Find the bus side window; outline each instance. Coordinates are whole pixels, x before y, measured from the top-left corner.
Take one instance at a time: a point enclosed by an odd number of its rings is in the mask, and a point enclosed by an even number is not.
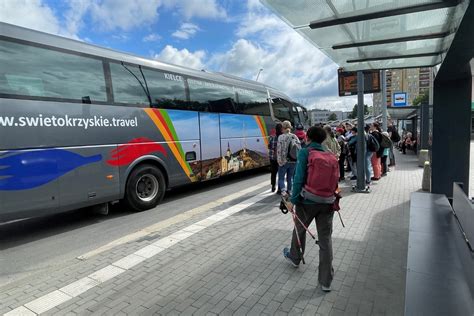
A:
[[[169,73],[167,73],[155,70],[143,69],[152,100],[152,106],[166,109],[189,110],[189,102],[187,102],[185,89],[184,78],[180,75]]]
[[[287,101],[283,99],[277,97],[272,99],[272,104],[273,108],[274,116],[281,121],[283,121],[287,120],[291,122],[293,121],[292,116],[290,110],[290,103]]]
[[[266,93],[245,89],[239,88],[235,88],[237,94],[238,102],[238,112],[240,113],[254,115],[270,116],[270,109],[268,104],[267,95]]]
[[[190,99],[193,110],[223,113],[237,113],[236,105],[235,94],[231,86],[224,85],[213,82],[195,79],[193,78],[188,78],[188,82],[190,94]]]
[[[107,100],[105,79],[103,69],[103,64],[101,60],[57,51],[52,49],[11,42],[4,40],[0,40],[0,94],[18,95],[34,97],[63,99],[68,100],[82,101],[82,97],[89,97],[91,102],[98,101],[103,102]]]
[[[112,80],[113,93],[114,97],[114,102],[127,104],[134,105],[149,105],[149,102],[145,92],[137,80],[127,69],[127,68],[137,76],[142,81],[142,76],[138,67],[129,65],[126,65],[126,69],[123,65],[115,63],[110,63],[110,67]]]

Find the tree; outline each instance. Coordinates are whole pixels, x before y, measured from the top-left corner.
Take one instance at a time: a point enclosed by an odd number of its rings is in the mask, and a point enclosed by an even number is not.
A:
[[[355,104],[352,110],[352,113],[348,115],[349,120],[350,119],[354,119],[357,118],[357,104]],[[367,104],[365,104],[364,107],[364,115],[368,115],[369,113],[369,108]]]
[[[327,121],[328,120],[329,121],[333,121],[337,120],[337,115],[335,113],[331,113],[328,117]]]
[[[424,104],[429,102],[429,98],[428,93],[425,92],[424,94],[421,94],[416,97],[415,98],[413,101],[413,106],[417,106],[423,103]]]

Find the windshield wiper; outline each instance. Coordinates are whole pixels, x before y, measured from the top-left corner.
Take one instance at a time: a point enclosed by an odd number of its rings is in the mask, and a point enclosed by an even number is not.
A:
[[[145,87],[139,78],[122,62],[121,63],[121,64],[129,73],[135,77],[135,78],[139,83],[146,95],[149,102],[149,106],[152,107],[152,102],[151,97],[146,80],[140,65],[139,64],[139,69],[143,78],[145,85]]]

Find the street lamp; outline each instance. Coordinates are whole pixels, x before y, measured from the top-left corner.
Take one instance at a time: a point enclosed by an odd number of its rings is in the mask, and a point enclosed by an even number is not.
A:
[[[260,74],[263,70],[263,68],[260,68],[256,77],[256,80],[254,81],[258,81],[259,76]]]

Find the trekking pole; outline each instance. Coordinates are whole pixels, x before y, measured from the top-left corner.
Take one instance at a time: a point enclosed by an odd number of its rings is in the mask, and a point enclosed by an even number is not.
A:
[[[313,239],[316,239],[314,234],[310,231],[308,227],[307,228],[298,216],[297,217],[296,211],[295,213],[292,209],[292,215],[293,213],[295,217],[303,227]]]
[[[345,226],[339,211],[335,211],[337,212],[340,219],[341,223],[344,229],[345,227]]]
[[[291,210],[290,210],[294,224],[295,233],[297,238],[298,248],[298,249],[300,253],[302,263],[305,264],[304,255],[304,253],[302,247],[301,241],[299,237],[297,226],[296,219],[295,220],[296,215],[293,209]],[[303,226],[304,228],[304,225]]]

